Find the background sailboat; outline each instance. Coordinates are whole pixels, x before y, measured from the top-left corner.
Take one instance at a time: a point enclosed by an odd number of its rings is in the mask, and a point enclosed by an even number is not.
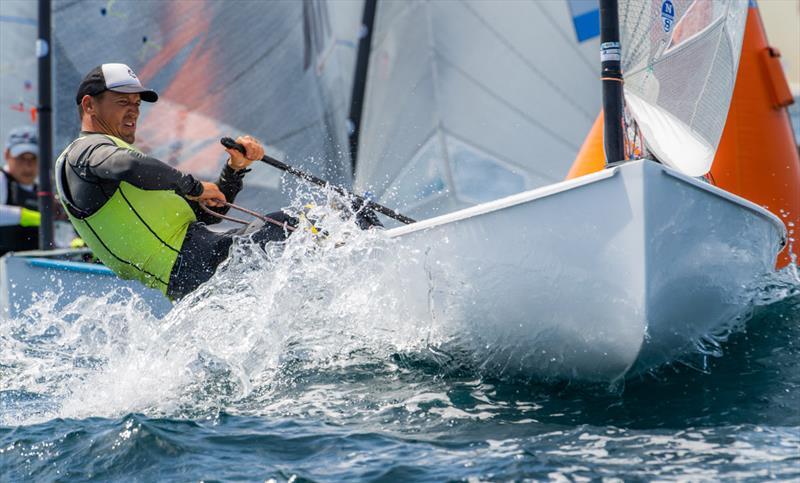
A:
[[[367,85],[367,94],[355,175],[356,191],[370,191],[382,202],[421,219],[555,182],[565,176],[569,160],[573,159],[600,105],[600,91],[595,81],[598,44],[597,2],[589,1],[530,2],[473,0],[464,2],[444,1],[378,2]]]

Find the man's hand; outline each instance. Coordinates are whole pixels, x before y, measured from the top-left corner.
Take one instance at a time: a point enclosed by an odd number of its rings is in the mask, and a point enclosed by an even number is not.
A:
[[[256,139],[247,135],[236,139],[237,143],[245,147],[246,155],[244,155],[236,149],[226,149],[230,157],[228,164],[232,168],[237,171],[248,167],[254,161],[260,159],[264,156],[264,148]]]
[[[204,188],[202,193],[198,197],[187,196],[188,199],[205,204],[209,206],[218,207],[223,206],[227,201],[224,194],[220,191],[218,186],[214,183],[210,182],[201,182]]]

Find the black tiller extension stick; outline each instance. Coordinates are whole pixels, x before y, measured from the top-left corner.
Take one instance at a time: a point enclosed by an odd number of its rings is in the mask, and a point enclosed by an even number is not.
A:
[[[310,174],[296,169],[272,157],[266,155],[260,160],[266,163],[281,170],[285,171],[307,181],[322,187],[329,187],[340,195],[352,197],[360,202],[361,206],[365,206],[373,210],[406,224],[416,223],[416,221],[389,208],[374,202],[341,187],[330,183],[322,179]],[[239,151],[243,154],[247,154],[245,148],[230,137],[223,137],[220,141],[223,146],[229,149],[235,149]]]

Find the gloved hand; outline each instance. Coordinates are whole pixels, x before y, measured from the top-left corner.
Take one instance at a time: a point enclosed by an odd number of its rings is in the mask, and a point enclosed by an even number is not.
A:
[[[22,207],[20,217],[20,226],[25,227],[39,227],[41,220],[41,216],[39,212],[34,210],[29,209]]]
[[[364,201],[357,199],[352,202],[352,208],[355,215],[357,225],[363,230],[366,230],[373,227],[382,227],[384,226],[372,209],[365,205]]]

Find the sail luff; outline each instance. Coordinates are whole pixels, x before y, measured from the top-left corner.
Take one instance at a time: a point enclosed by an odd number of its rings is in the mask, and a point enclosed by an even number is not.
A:
[[[365,0],[363,10],[362,22],[359,33],[359,39],[349,115],[348,120],[350,155],[353,173],[356,169],[358,158],[358,149],[365,93],[373,33],[378,0]]]

